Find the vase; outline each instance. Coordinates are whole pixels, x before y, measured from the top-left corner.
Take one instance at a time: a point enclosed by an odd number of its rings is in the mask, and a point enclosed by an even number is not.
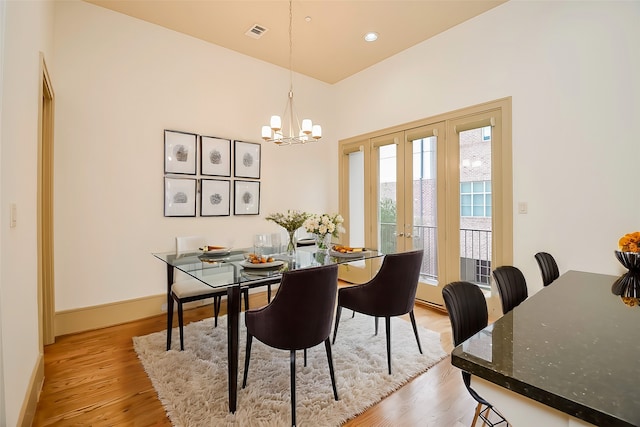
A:
[[[295,234],[296,230],[287,230],[288,235],[287,254],[293,256],[291,255],[295,255],[296,251],[296,241]]]
[[[329,248],[331,244],[331,234],[319,235],[321,234],[315,234],[315,239],[318,252],[327,253]]]
[[[628,271],[615,281],[612,287],[612,293],[620,296],[622,300],[626,305],[633,306],[640,305],[640,253],[634,252],[629,252],[615,251],[616,258]]]

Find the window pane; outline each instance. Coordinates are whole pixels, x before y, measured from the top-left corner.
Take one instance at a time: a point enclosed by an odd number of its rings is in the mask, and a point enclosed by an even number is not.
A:
[[[461,182],[461,193],[470,193],[471,191],[471,182]]]
[[[473,192],[475,193],[479,193],[484,192],[484,182],[480,181],[481,182],[473,182]]]

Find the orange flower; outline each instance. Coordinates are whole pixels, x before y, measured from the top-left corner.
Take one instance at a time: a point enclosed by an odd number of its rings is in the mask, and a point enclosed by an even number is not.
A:
[[[640,230],[635,232],[626,234],[620,238],[618,244],[620,251],[627,252],[640,252]]]

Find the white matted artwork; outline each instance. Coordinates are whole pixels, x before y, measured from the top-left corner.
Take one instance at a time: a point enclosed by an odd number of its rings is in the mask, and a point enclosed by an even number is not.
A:
[[[230,177],[231,175],[231,140],[205,136],[201,136],[201,175],[221,176]]]
[[[234,195],[235,199],[234,208],[234,215],[259,215],[260,193],[260,182],[256,181],[249,181],[235,180]]]
[[[215,180],[201,179],[201,193],[200,216],[230,216],[230,181],[226,180]]]
[[[164,184],[165,199],[164,204],[164,217],[194,217],[196,214],[196,179],[186,178],[172,178],[164,177]]]
[[[260,178],[261,146],[259,143],[251,143],[236,140],[234,143],[234,153],[235,161],[234,176],[242,178]]]
[[[168,130],[164,130],[165,154],[165,173],[187,174],[196,175],[197,159],[197,135],[192,133]]]

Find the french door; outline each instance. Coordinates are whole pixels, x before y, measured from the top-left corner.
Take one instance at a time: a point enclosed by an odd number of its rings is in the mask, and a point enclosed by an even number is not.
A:
[[[491,295],[491,268],[497,264],[511,263],[511,192],[510,139],[505,143],[504,136],[510,128],[504,126],[503,107],[502,103],[496,108],[488,108],[484,105],[453,113],[436,121],[425,120],[390,132],[350,141],[341,141],[341,212],[347,212],[348,244],[375,248],[385,253],[423,249],[424,255],[417,298],[431,304],[443,307],[442,288],[452,281],[463,280],[476,283]]]

